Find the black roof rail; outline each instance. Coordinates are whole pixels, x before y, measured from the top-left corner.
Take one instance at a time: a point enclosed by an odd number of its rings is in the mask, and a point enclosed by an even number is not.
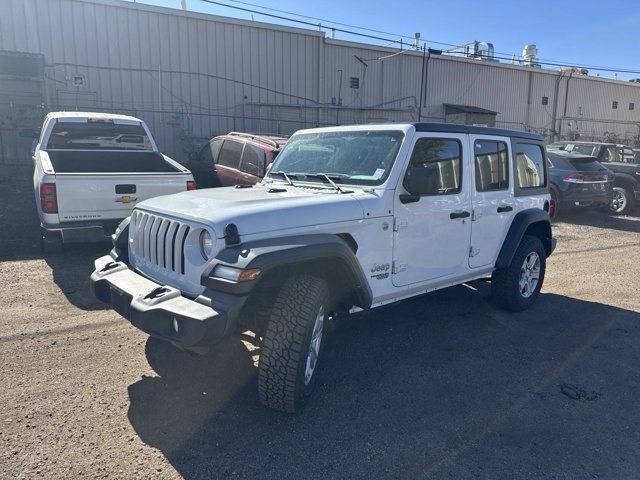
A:
[[[421,122],[413,124],[417,132],[437,132],[493,135],[498,136],[513,137],[543,142],[545,138],[540,135],[532,133],[514,130],[499,129],[490,127],[444,123],[424,123]]]
[[[247,138],[263,143],[267,144],[275,148],[280,148],[279,143],[271,139],[267,138],[257,135],[247,133],[239,132],[229,132],[228,135],[237,136]]]

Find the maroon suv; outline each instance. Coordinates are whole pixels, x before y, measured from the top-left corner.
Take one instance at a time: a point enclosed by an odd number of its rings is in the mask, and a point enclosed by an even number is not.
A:
[[[191,171],[199,188],[207,188],[245,184],[255,184],[261,180],[265,174],[267,168],[274,160],[286,142],[288,138],[272,135],[258,135],[235,132],[213,138],[197,152],[191,155],[187,166]]]

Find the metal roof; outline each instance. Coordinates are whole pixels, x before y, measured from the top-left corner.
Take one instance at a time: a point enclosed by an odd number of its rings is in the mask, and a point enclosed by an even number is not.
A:
[[[539,135],[527,132],[486,127],[467,125],[444,123],[413,123],[414,126],[417,132],[439,132],[458,133],[499,136],[514,137],[543,142],[544,138]]]

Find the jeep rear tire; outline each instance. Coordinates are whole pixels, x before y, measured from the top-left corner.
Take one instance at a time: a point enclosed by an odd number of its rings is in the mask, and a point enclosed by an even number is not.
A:
[[[492,277],[492,299],[498,306],[511,311],[521,311],[527,309],[534,303],[538,296],[544,280],[546,265],[546,253],[539,237],[525,235],[519,245],[508,268],[494,270]]]
[[[276,296],[263,339],[258,369],[258,385],[260,401],[268,407],[285,412],[294,413],[300,410],[313,389],[317,374],[317,369],[323,345],[323,339],[329,314],[329,289],[325,280],[309,275],[295,275],[285,282]]]

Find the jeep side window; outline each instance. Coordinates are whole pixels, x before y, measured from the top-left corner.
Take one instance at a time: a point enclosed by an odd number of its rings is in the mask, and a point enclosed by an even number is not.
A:
[[[238,142],[231,140],[225,140],[220,151],[218,158],[217,164],[224,166],[229,168],[238,169],[244,145],[243,143]]]
[[[516,180],[519,187],[523,189],[528,188],[533,188],[542,187],[546,185],[544,165],[544,155],[541,146],[536,144],[522,143],[516,143]]]
[[[404,183],[405,188],[413,194],[426,195],[440,195],[457,193],[461,192],[462,164],[462,150],[460,142],[454,139],[430,138],[419,138],[415,144]],[[419,185],[419,190],[414,192],[415,188],[406,188],[410,185]]]
[[[480,192],[509,189],[509,174],[508,149],[506,143],[500,141],[484,140],[477,140],[474,142],[475,176],[476,191]]]
[[[240,166],[240,170],[245,173],[258,177],[262,177],[264,174],[264,160],[265,156],[263,151],[259,150],[251,145],[247,144],[243,152]]]

